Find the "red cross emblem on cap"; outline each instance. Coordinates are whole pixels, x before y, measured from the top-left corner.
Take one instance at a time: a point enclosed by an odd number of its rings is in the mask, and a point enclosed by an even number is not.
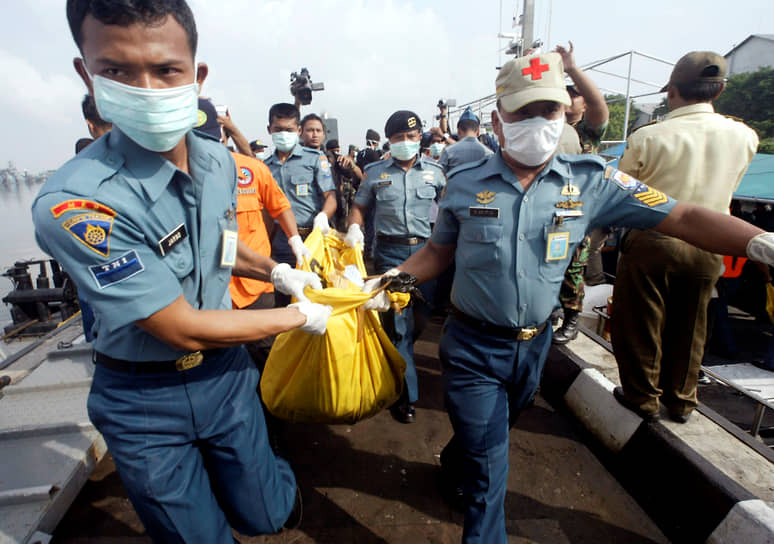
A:
[[[549,70],[549,64],[540,64],[540,57],[535,57],[530,60],[530,66],[522,69],[522,73],[524,76],[531,75],[531,80],[538,80],[542,79],[542,72]]]

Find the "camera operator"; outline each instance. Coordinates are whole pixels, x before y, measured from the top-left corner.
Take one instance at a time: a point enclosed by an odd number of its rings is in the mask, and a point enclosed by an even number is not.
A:
[[[320,151],[324,151],[323,144],[326,138],[325,128],[322,120],[317,114],[311,113],[303,117],[301,121],[301,141],[303,146]]]
[[[356,193],[363,178],[362,172],[349,156],[340,154],[340,148],[338,140],[332,139],[326,143],[326,154],[331,165],[334,183],[336,188],[337,206],[334,222],[335,229],[342,231],[346,228],[346,220]]]

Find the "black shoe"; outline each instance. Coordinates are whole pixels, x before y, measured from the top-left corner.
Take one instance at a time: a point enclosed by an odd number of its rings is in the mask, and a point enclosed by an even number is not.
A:
[[[390,409],[391,414],[394,419],[405,424],[415,423],[416,415],[414,405],[408,402],[400,401],[393,405]]]
[[[296,489],[296,493],[293,507],[288,517],[283,526],[286,529],[290,530],[297,529],[301,523],[303,512],[303,504],[300,489],[297,485]]]
[[[657,421],[660,417],[658,412],[651,413],[643,411],[628,401],[625,397],[622,387],[615,387],[613,391],[613,396],[620,404],[641,417],[644,421],[649,422]]]
[[[458,476],[445,469],[442,464],[439,476],[439,491],[444,499],[452,509],[463,513],[465,509],[465,502],[463,488]]]
[[[552,338],[552,344],[563,345],[576,338],[578,334],[578,318],[579,312],[572,310],[565,310],[565,317],[561,326],[554,334]]]

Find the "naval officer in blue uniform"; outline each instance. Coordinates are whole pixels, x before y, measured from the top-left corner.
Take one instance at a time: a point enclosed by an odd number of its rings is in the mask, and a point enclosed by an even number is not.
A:
[[[292,470],[269,446],[263,412],[256,394],[259,374],[241,344],[300,326],[310,332],[323,333],[331,309],[304,301],[304,286],[320,287],[315,277],[258,255],[239,243],[235,218],[237,175],[232,157],[220,143],[191,130],[197,120],[198,90],[208,71],[205,64],[194,65],[197,32],[191,11],[183,0],[157,2],[138,11],[133,1],[68,0],[67,14],[73,36],[83,56],[74,63],[104,119],[113,123],[113,130],[56,172],[43,186],[32,208],[38,244],[61,263],[96,310],[95,371],[88,403],[89,417],[103,435],[128,494],[150,537],[156,542],[233,542],[232,527],[244,534],[272,533],[298,518],[300,500]],[[291,308],[254,311],[232,311],[227,283],[232,273],[273,282],[278,290],[296,295],[303,301]]]
[[[565,88],[561,57],[555,53],[514,59],[503,66],[496,80],[497,110],[492,113],[493,128],[500,142],[500,151],[489,158],[463,166],[449,173],[448,185],[430,241],[397,269],[415,275],[420,283],[438,275],[455,257],[456,267],[451,299],[453,310],[446,323],[440,347],[445,394],[454,436],[441,455],[445,476],[461,482],[465,512],[463,542],[504,544],[507,540],[504,507],[508,467],[508,430],[518,414],[535,394],[552,336],[547,322],[554,307],[567,263],[586,233],[600,226],[615,225],[654,229],[722,254],[749,255],[769,263],[774,259],[774,236],[742,221],[690,204],[680,203],[605,164],[598,157],[554,155],[564,124],[564,108],[571,103]],[[380,294],[373,303],[386,310],[385,296]],[[378,279],[368,281],[364,290],[371,290]]]
[[[337,206],[335,188],[329,163],[325,153],[302,146],[299,142],[300,128],[299,123],[300,111],[291,103],[277,103],[270,108],[268,129],[275,147],[274,153],[264,161],[269,168],[275,180],[287,197],[295,216],[301,238],[305,238],[314,228],[320,228],[323,234],[329,233],[329,219],[334,215]],[[297,260],[295,255],[299,254],[307,256],[311,253],[303,244],[302,239],[296,238],[289,243],[283,229],[275,229],[272,244],[272,259],[295,266]],[[277,296],[277,306],[283,306],[290,302],[285,295]]]
[[[374,252],[374,265],[378,273],[387,272],[423,247],[431,232],[430,221],[431,206],[440,196],[445,184],[445,177],[439,165],[419,154],[422,124],[420,119],[414,112],[402,110],[392,114],[386,122],[385,134],[390,143],[391,158],[367,165],[365,169],[365,178],[358,190],[348,220],[348,232],[344,242],[351,246],[363,242],[362,224],[370,209],[374,209],[374,224],[376,235],[376,244]],[[404,394],[391,411],[395,418],[404,423],[413,423],[416,417],[414,405],[418,398],[417,374],[413,356],[414,335],[422,330],[415,331],[415,319],[428,319],[429,307],[415,307],[406,308],[400,315],[393,311],[383,318],[385,328],[394,344],[407,363]],[[432,301],[433,286],[427,283],[422,289],[425,300]],[[424,312],[424,316],[418,316],[418,312]]]

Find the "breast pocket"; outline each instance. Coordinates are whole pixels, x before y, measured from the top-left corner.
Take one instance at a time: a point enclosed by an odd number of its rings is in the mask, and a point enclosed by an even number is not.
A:
[[[394,185],[390,184],[378,184],[375,190],[375,199],[378,201],[394,201],[400,197],[400,193]]]
[[[585,235],[585,224],[573,221],[565,221],[561,227],[556,228],[552,225],[543,227],[543,245],[540,257],[540,272],[542,277],[547,280],[553,282],[561,281],[578,245],[583,239]],[[559,257],[563,253],[561,258],[547,260],[549,244],[553,244],[551,250],[552,256]],[[567,237],[558,237],[560,233],[568,233]],[[566,238],[567,244],[563,243]]]
[[[417,217],[428,218],[430,212],[431,204],[436,195],[435,187],[430,185],[418,186],[415,192],[415,197],[410,204],[410,208],[413,214]]]
[[[503,233],[503,225],[496,223],[475,222],[463,225],[460,238],[461,242],[458,247],[458,253],[464,263],[464,267],[473,270],[477,270],[485,273],[498,274],[502,258],[500,243]]]
[[[193,269],[193,252],[191,242],[190,233],[186,227],[184,238],[174,244],[174,246],[167,250],[161,258],[164,262],[178,278],[183,278],[189,275]],[[169,230],[172,232],[178,227],[176,226]]]
[[[291,181],[291,191],[294,196],[302,198],[311,197],[313,193],[312,185],[313,181],[313,175],[311,172],[291,176],[290,183]]]

